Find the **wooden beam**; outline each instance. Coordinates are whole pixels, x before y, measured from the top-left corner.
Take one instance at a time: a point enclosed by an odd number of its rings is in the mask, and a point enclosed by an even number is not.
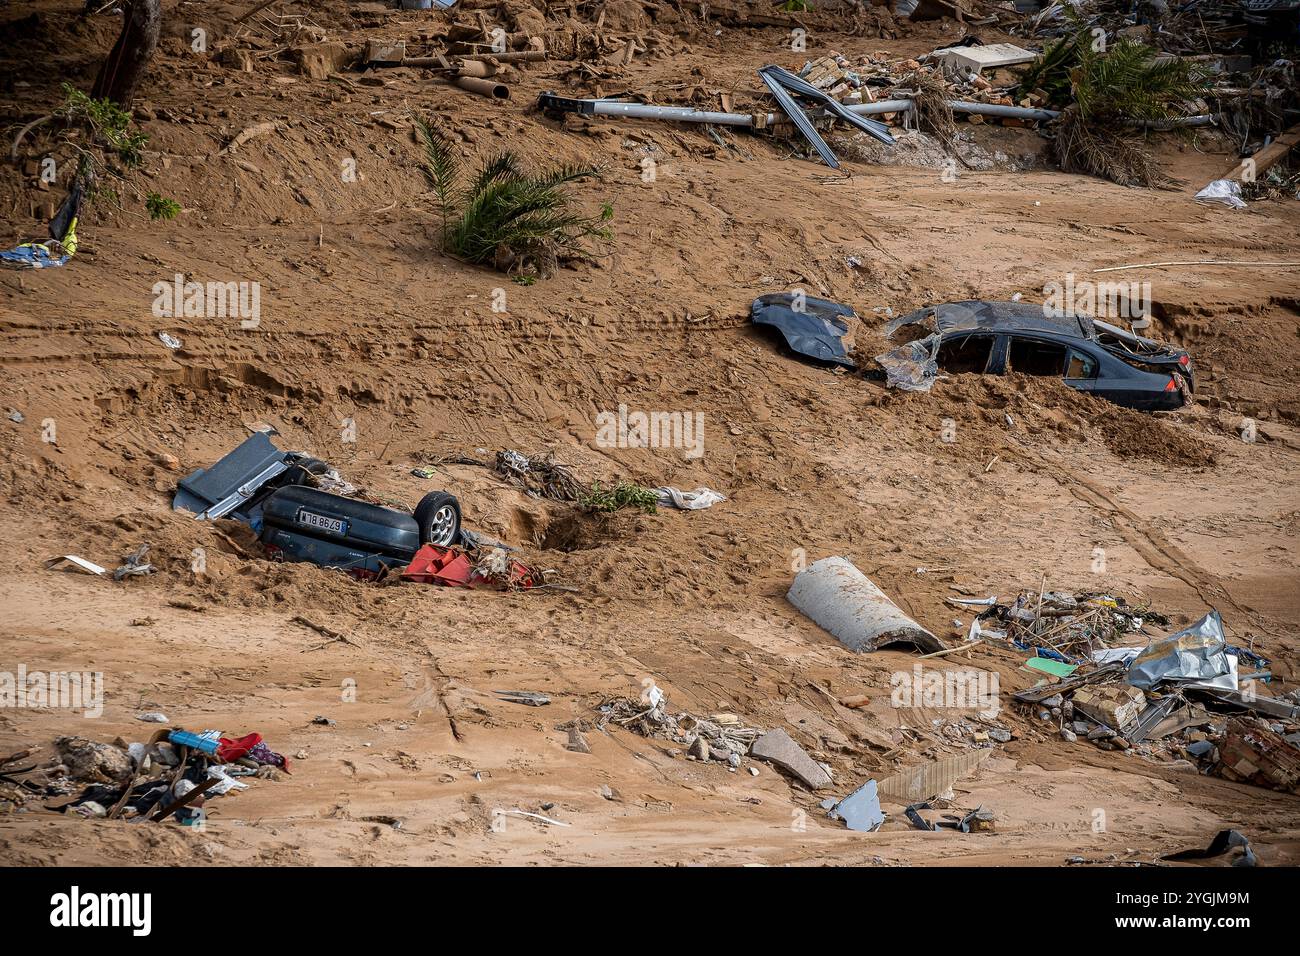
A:
[[[1257,178],[1287,155],[1295,146],[1300,145],[1300,124],[1297,124],[1278,137],[1271,143],[1252,156],[1243,160],[1216,179],[1225,179],[1246,181],[1241,179],[1249,164],[1253,161],[1253,176]]]

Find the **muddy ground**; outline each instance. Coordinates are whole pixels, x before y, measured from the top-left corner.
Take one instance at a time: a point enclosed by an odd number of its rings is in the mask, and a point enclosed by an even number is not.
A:
[[[970,712],[892,707],[889,676],[916,660],[903,648],[855,656],[784,600],[797,561],[844,554],[926,627],[957,642],[948,596],[1038,589],[1106,591],[1155,606],[1179,627],[1218,607],[1232,640],[1271,658],[1277,694],[1297,684],[1300,403],[1293,386],[1300,348],[1300,269],[1243,265],[1148,268],[1108,276],[1152,283],[1155,335],[1190,348],[1202,374],[1195,404],[1172,414],[1131,413],[1042,380],[957,376],[915,395],[801,362],[748,324],[752,298],[793,287],[854,305],[866,339],[892,314],[951,299],[1042,299],[1044,284],[1109,266],[1175,260],[1300,261],[1300,203],[1260,202],[1239,213],[1190,198],[1234,159],[1214,135],[1155,140],[1175,190],[1132,190],[1027,162],[944,180],[936,168],[846,162],[843,177],[757,136],[608,119],[555,121],[530,106],[542,89],[570,90],[571,63],[529,65],[504,104],[476,98],[410,68],[385,72],[382,87],[309,78],[270,56],[243,74],[189,52],[177,32],[165,42],[143,92],[147,187],[184,205],[176,221],[149,224],[135,195],[85,216],[80,253],[66,269],[0,274],[0,405],[24,418],[0,420],[0,668],[103,671],[106,691],[102,718],[52,709],[0,710],[0,752],[68,735],[144,740],[155,728],[135,716],[157,710],[187,728],[260,733],[292,762],[292,773],[211,802],[205,831],[52,815],[36,801],[0,816],[0,861],[8,863],[1029,864],[1148,861],[1236,826],[1266,866],[1300,862],[1300,800],[1206,776],[1164,752],[1107,753],[1011,707],[1009,693],[1035,683],[1019,653],[982,646],[937,666],[996,671],[1004,696],[996,722],[1016,735],[956,787],[956,806],[996,811],[993,834],[909,831],[897,805],[883,831],[862,835],[824,818],[817,803],[874,777],[974,747]],[[410,505],[435,486],[459,495],[468,527],[506,541],[568,588],[509,593],[361,583],[335,571],[267,561],[241,525],[199,523],[169,506],[176,478],[213,461],[263,422],[279,429],[281,446],[323,457],[373,496]],[[600,163],[605,175],[582,194],[589,209],[614,204],[610,255],[527,286],[438,254],[436,217],[404,114],[410,106],[432,113],[470,159],[511,148],[529,162]],[[743,108],[759,101],[755,68],[771,61],[794,68],[822,52],[920,54],[956,37],[958,26],[899,26],[897,38],[811,33],[808,54],[790,52],[784,31],[659,26],[664,41],[601,83],[601,92],[643,91],[659,102],[685,102],[686,86],[734,92]],[[685,759],[681,745],[614,729],[589,731],[591,754],[566,751],[566,725],[612,697],[636,697],[650,677],[679,711],[735,713],[759,728],[782,727],[835,773],[832,791],[812,794],[760,762],[758,775]],[[107,16],[76,25],[71,2],[8,5],[1,102],[10,132],[58,104],[60,80],[87,86],[117,27]],[[440,456],[488,457],[504,448],[553,453],[585,478],[718,489],[729,499],[707,511],[593,517],[522,492],[475,465],[441,465],[431,480],[410,471]],[[262,322],[155,317],[153,284],[174,277],[260,282]],[[705,451],[599,447],[595,417],[618,407],[702,414]],[[359,21],[336,1],[310,6],[331,40],[410,37],[446,15],[408,12]],[[159,573],[120,582],[42,568],[48,557],[72,552],[110,567],[145,542]],[[9,242],[40,235],[29,177],[10,165],[0,173]],[[985,150],[1040,156],[1036,132],[988,126],[966,130]],[[495,689],[542,690],[553,702],[536,710],[496,699]],[[494,830],[493,810],[542,808],[567,828],[512,816]],[[269,121],[276,129],[222,154],[238,132]],[[212,4],[202,17],[227,25],[242,5]],[[326,643],[299,615],[350,637]],[[1244,417],[1258,422],[1257,442],[1239,437]]]

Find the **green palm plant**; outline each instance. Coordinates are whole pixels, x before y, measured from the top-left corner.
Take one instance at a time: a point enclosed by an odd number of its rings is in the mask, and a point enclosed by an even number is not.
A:
[[[549,274],[560,261],[595,259],[590,243],[607,243],[613,238],[608,225],[613,215],[612,205],[606,202],[595,217],[573,210],[573,198],[564,187],[598,176],[598,168],[563,164],[541,172],[528,172],[514,153],[504,151],[488,159],[462,189],[462,167],[446,137],[420,117],[413,117],[424,147],[423,174],[435,196],[442,222],[443,251],[475,264],[489,264],[527,280],[530,275]]]
[[[1064,11],[1073,24],[1072,31],[1045,49],[1043,55],[1026,70],[1019,87],[1022,95],[1036,91],[1046,94],[1046,104],[1062,110],[1054,147],[1057,162],[1066,171],[1096,175],[1124,185],[1162,186],[1169,183],[1133,129],[1141,124],[1173,119],[1186,113],[1186,105],[1208,90],[1208,73],[1203,67],[1177,58],[1160,58],[1157,50],[1130,38],[1122,38],[1108,48],[1077,11],[1067,5]]]
[[[1154,48],[1125,38],[1105,52],[1083,44],[1078,63],[1070,72],[1074,101],[1062,114],[1053,150],[1063,170],[1100,176],[1122,185],[1151,187],[1168,185],[1169,179],[1160,169],[1139,136],[1133,132],[1134,125],[1171,119],[1186,114],[1186,104],[1207,90],[1206,75],[1200,67],[1178,59],[1158,60]]]
[[[1155,121],[1171,119],[1186,113],[1185,104],[1207,92],[1207,74],[1203,67],[1175,57],[1159,60],[1156,49],[1125,37],[1105,52],[1096,51],[1088,44],[1083,47],[1078,65],[1071,74],[1076,104],[1084,117],[1098,121]]]

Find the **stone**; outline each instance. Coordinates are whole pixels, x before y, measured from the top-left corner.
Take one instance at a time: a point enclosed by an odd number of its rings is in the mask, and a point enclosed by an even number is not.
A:
[[[1000,743],[1007,743],[1011,741],[1013,736],[1011,732],[1004,728],[993,728],[988,732],[991,739]]]
[[[303,45],[293,49],[292,53],[302,73],[314,79],[324,79],[348,65],[350,56],[345,45],[339,42],[328,42]]]
[[[124,749],[75,736],[63,736],[55,739],[54,746],[69,776],[76,780],[104,783],[126,783],[134,774],[135,766],[128,752]]]
[[[1142,691],[1125,683],[1109,686],[1080,688],[1075,694],[1073,700],[1075,713],[1120,732],[1127,732],[1133,728],[1139,716],[1146,707],[1146,700]]]
[[[566,749],[577,753],[590,754],[591,752],[589,744],[584,734],[575,727],[570,729]]]
[[[231,47],[222,51],[218,61],[226,68],[239,72],[250,73],[254,72],[254,60],[251,52],[247,49]]]
[[[793,775],[812,790],[828,787],[832,782],[829,774],[806,753],[790,736],[784,729],[776,728],[754,741],[750,751],[752,757],[770,762]]]
[[[701,736],[697,736],[690,746],[688,751],[688,755],[702,761],[707,761],[710,756],[710,749],[707,741]]]
[[[1063,740],[1070,742],[1074,742],[1078,739],[1076,734],[1068,728],[1062,728],[1060,734]]]
[[[1009,43],[993,43],[970,47],[952,47],[934,51],[931,56],[936,58],[945,66],[950,66],[964,76],[970,73],[979,74],[982,70],[1031,62],[1038,56],[1033,52]]]

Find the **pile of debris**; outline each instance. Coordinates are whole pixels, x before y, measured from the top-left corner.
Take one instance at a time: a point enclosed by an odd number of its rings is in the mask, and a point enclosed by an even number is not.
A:
[[[1220,615],[1214,610],[1195,624],[1144,647],[1094,648],[1087,663],[1056,668],[1033,668],[1049,675],[1037,685],[1012,696],[1042,721],[1055,724],[1061,736],[1070,742],[1082,737],[1103,749],[1134,751],[1152,757],[1189,760],[1206,773],[1300,794],[1300,690],[1281,697],[1266,696],[1260,688],[1272,680],[1266,660],[1251,650],[1227,644]],[[1082,639],[1073,645],[1078,649],[1091,645]],[[1243,664],[1255,669],[1243,672]]]
[[[726,713],[712,714],[706,718],[698,717],[684,711],[674,714],[668,712],[666,697],[658,687],[650,687],[642,700],[620,697],[603,702],[596,710],[601,714],[597,727],[603,730],[609,723],[630,729],[644,737],[656,737],[684,745],[688,759],[722,762],[733,769],[739,768],[756,740],[765,735],[761,730],[745,725],[737,715]]]
[[[272,750],[256,732],[230,740],[215,729],[197,733],[177,728],[157,731],[148,742],[127,742],[120,737],[111,745],[76,736],[58,737],[53,743],[55,755],[44,762],[18,767],[12,765],[32,757],[38,750],[32,747],[0,759],[0,800],[19,808],[36,799],[76,795],[56,805],[44,804],[45,809],[87,818],[161,822],[171,819],[183,826],[201,825],[207,816],[206,799],[247,789],[248,784],[239,778],[253,777],[276,780],[281,771],[289,773],[289,760]],[[142,715],[143,719],[162,715]]]
[[[999,603],[995,596],[983,599],[949,598],[948,603],[961,608],[980,609],[970,635],[1001,641],[1020,650],[1034,650],[1039,657],[1076,665],[1093,659],[1095,653],[1109,648],[1124,635],[1141,632],[1146,622],[1168,627],[1169,620],[1149,606],[1135,607],[1128,604],[1125,598],[1105,593],[1081,592],[1075,594],[1053,591],[1035,592],[1022,592],[1011,604]],[[1005,626],[1005,631],[983,629],[981,622],[996,621]]]

